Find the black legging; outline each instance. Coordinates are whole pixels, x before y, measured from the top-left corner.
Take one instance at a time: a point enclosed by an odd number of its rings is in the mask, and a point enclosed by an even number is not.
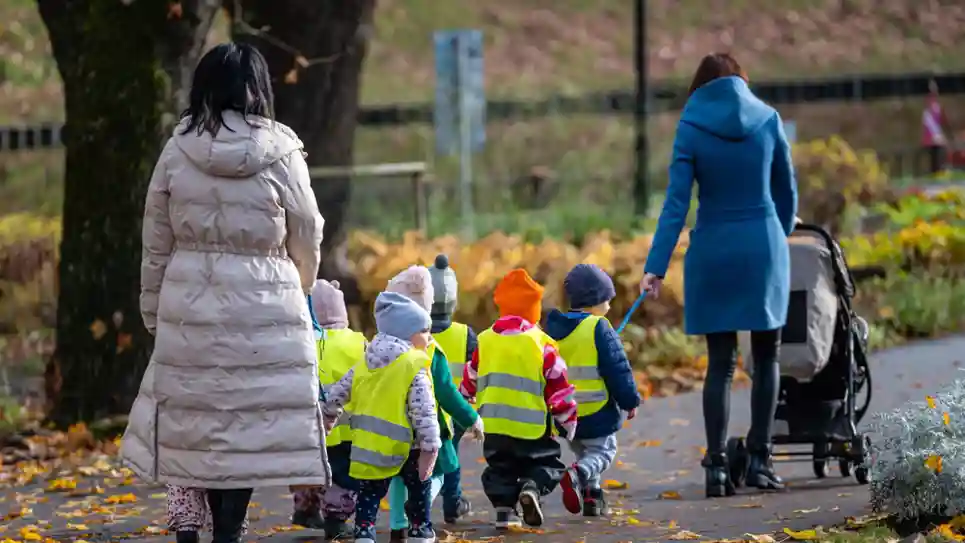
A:
[[[708,367],[703,393],[703,408],[708,454],[724,453],[729,417],[729,399],[732,380],[737,362],[737,332],[721,332],[707,335]],[[754,365],[752,380],[751,405],[751,427],[748,436],[748,448],[759,449],[770,445],[772,425],[778,400],[779,384],[779,369],[777,360],[780,342],[780,329],[751,333],[751,353]]]
[[[253,489],[207,489],[207,500],[211,511],[213,528],[213,538],[212,543],[235,543],[240,541],[241,532],[246,515]]]

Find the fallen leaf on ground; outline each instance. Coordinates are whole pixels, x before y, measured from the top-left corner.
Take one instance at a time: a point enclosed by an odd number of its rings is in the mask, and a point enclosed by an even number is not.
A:
[[[667,500],[678,500],[682,499],[680,493],[676,491],[664,491],[659,495],[660,499]]]
[[[105,503],[113,505],[119,504],[136,503],[138,498],[132,493],[108,496],[105,500]]]
[[[818,536],[817,531],[812,529],[806,530],[795,531],[788,528],[784,528],[783,532],[787,535],[793,540],[798,541],[806,541],[817,540]]]
[[[771,535],[765,534],[755,534],[745,533],[744,537],[755,543],[776,543],[776,541]]]
[[[515,533],[542,534],[546,532],[541,529],[524,526],[509,526],[508,531]]]
[[[936,402],[934,397],[930,396],[926,396],[926,400],[928,407],[933,409],[936,408]]]
[[[603,482],[603,488],[610,490],[620,490],[627,489],[630,485],[626,482],[616,480],[608,479]]]
[[[702,538],[699,534],[686,530],[682,530],[672,535],[667,539],[672,540],[697,540]]]
[[[821,506],[810,509],[802,509],[794,510],[795,515],[796,514],[809,514],[817,512],[822,508],[819,507]]]
[[[636,445],[639,447],[657,447],[662,444],[662,440],[642,440],[644,441],[639,441]]]
[[[155,493],[150,495],[150,498],[155,499],[165,499],[167,498],[167,494],[162,492],[163,493]]]
[[[52,492],[76,489],[77,483],[76,479],[68,478],[58,478],[53,480],[49,483],[47,487],[47,491]]]
[[[744,504],[740,504],[732,506],[733,508],[742,509],[751,509],[762,508],[763,506],[762,504],[758,503],[748,503]]]

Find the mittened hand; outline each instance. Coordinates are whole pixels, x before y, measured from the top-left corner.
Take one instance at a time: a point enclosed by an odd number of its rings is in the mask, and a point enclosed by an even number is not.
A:
[[[476,421],[473,424],[469,430],[473,438],[477,441],[482,441],[485,435],[483,419],[481,417],[477,417]]]
[[[421,481],[427,481],[432,475],[438,454],[438,450],[433,451],[420,451],[418,462],[418,468],[419,476]]]

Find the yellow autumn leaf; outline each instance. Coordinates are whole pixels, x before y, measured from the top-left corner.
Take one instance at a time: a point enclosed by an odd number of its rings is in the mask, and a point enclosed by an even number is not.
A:
[[[950,417],[948,412],[944,412],[943,415],[943,421],[946,426],[950,425]]]
[[[932,455],[925,459],[924,465],[936,473],[941,473],[943,465],[942,457],[936,455]]]
[[[25,541],[43,541],[43,537],[36,531],[38,529],[34,526],[28,526],[20,529],[19,532],[21,538]]]
[[[697,540],[702,539],[700,535],[690,531],[686,530],[682,530],[672,535],[667,539],[672,540]]]
[[[163,492],[161,493],[155,493],[150,495],[149,497],[153,499],[165,499],[167,498],[167,494]]]
[[[58,478],[53,480],[49,483],[47,487],[47,491],[52,491],[72,490],[76,489],[77,481],[71,478]]]
[[[610,479],[603,481],[603,488],[610,490],[620,490],[627,489],[630,485],[626,482]]]
[[[817,540],[818,536],[817,531],[812,529],[806,530],[794,531],[788,528],[784,528],[783,532],[787,535],[793,540],[798,541],[804,541]]]
[[[935,398],[929,395],[930,396],[926,396],[926,402],[929,408],[933,409],[936,408],[936,403]]]
[[[389,511],[390,509],[389,503],[387,499],[383,498],[380,502],[380,510],[385,511]]]
[[[89,530],[88,526],[84,524],[79,524],[67,523],[67,527],[68,529],[85,531],[83,530]]]
[[[965,541],[965,536],[959,534],[954,531],[950,524],[942,524],[935,529],[934,533],[940,536],[947,541]]]
[[[110,496],[105,499],[105,503],[114,505],[118,504],[122,504],[133,503],[137,502],[137,497],[131,493],[127,493],[129,494],[115,495]]]
[[[660,494],[660,499],[667,500],[678,500],[682,499],[681,495],[676,491],[665,491]]]
[[[645,440],[637,443],[637,447],[658,447],[662,444],[662,440]]]

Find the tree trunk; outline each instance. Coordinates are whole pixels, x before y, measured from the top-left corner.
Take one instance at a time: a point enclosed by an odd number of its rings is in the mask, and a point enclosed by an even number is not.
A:
[[[345,166],[353,164],[354,139],[359,103],[360,74],[372,29],[375,0],[279,0],[270,4],[256,0],[242,0],[240,13],[233,14],[255,29],[266,29],[264,35],[247,32],[236,25],[235,38],[256,44],[267,59],[272,75],[277,120],[291,127],[304,142],[309,166]],[[345,252],[346,222],[351,190],[351,180],[347,177],[313,180],[313,188],[325,222],[320,277],[339,280],[348,303],[357,303],[359,299],[357,283],[351,273]]]
[[[164,136],[170,133],[177,98],[203,46],[203,40],[219,6],[209,0],[186,0],[182,3],[150,0],[37,0],[63,83],[67,126],[63,222],[59,278],[56,351],[47,367],[47,393],[50,419],[60,425],[129,411],[154,344],[141,322],[139,306],[142,213],[147,186]]]

